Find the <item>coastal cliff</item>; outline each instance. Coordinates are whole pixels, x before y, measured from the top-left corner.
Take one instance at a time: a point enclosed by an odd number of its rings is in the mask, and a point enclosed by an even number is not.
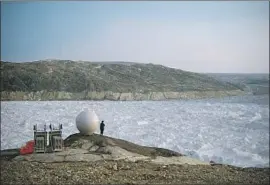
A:
[[[23,92],[19,91],[11,92],[2,92],[1,97],[2,101],[15,100],[15,101],[26,100],[42,101],[53,100],[98,100],[129,101],[152,100],[160,100],[183,99],[189,99],[212,98],[241,95],[246,94],[240,90],[232,90],[230,91],[205,91],[197,92],[199,91],[177,92],[151,92],[146,94],[140,93],[120,93],[110,91],[102,92],[96,92],[96,91],[84,93],[84,92],[80,93],[64,92],[49,92],[45,91],[31,92]]]

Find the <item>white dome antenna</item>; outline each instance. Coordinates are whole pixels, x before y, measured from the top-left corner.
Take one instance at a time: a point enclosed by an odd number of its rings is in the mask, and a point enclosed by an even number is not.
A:
[[[89,111],[86,107],[76,118],[76,124],[77,128],[80,132],[81,133],[85,135],[90,135],[94,133],[97,129],[99,125],[99,119],[95,112],[93,111]]]

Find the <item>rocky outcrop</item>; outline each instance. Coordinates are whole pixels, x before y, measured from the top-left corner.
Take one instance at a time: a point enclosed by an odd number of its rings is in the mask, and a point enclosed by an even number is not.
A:
[[[130,162],[144,161],[153,163],[166,165],[173,164],[210,165],[210,163],[205,162],[185,156],[177,152],[161,148],[142,146],[123,140],[95,134],[88,136],[83,135],[79,134],[75,134],[70,136],[64,141],[65,145],[65,149],[61,152],[51,153],[37,153],[26,155],[19,155],[11,160],[18,161],[24,161],[47,162],[73,162],[75,161],[92,162],[104,160],[111,160],[115,161],[122,160]]]
[[[1,92],[1,101],[16,100],[32,100],[36,101],[43,100],[41,101],[52,100],[102,100],[125,101],[129,101],[152,100],[162,100],[185,99],[189,99],[212,98],[217,98],[221,97],[230,96],[244,95],[246,92],[239,90],[231,90],[229,91],[198,91],[176,92],[160,92],[138,93],[120,93],[109,91],[97,92],[95,91],[86,93],[84,92],[79,93],[63,92],[50,92],[46,91],[28,92],[17,91],[11,92],[7,92],[5,91]]]

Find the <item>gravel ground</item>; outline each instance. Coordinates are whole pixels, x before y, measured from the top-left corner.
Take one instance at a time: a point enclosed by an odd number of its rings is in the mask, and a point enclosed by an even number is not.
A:
[[[13,161],[1,160],[1,184],[54,184],[226,184],[269,184],[269,168],[240,168],[222,165],[211,166],[201,165],[169,165],[165,166],[146,162],[107,161],[100,161],[88,163],[84,162],[47,163],[42,163],[23,161]]]

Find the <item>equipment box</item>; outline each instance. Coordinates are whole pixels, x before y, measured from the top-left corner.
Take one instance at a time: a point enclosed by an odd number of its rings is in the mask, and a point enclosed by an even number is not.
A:
[[[34,134],[34,138],[35,144],[34,151],[37,153],[44,153],[46,152],[47,140],[47,133],[42,131],[35,131]]]
[[[62,136],[62,125],[63,124],[59,125],[59,129],[54,129],[51,124],[50,126],[50,130],[48,133],[46,130],[46,125],[44,125],[44,131],[38,131],[37,129],[37,125],[34,126],[34,141],[35,145],[34,150],[35,153],[39,153],[52,152],[63,151],[64,146]],[[49,140],[49,145],[47,145],[47,140]]]

